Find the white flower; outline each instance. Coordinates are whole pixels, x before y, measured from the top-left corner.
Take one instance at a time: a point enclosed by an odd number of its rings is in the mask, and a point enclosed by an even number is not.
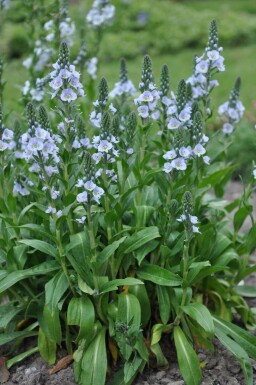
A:
[[[213,61],[216,60],[218,60],[220,56],[219,52],[216,50],[210,50],[212,51],[208,51],[207,54],[208,58]]]
[[[184,146],[179,149],[179,154],[184,158],[189,158],[189,157],[191,153],[191,148],[189,147],[184,147]]]
[[[112,143],[107,141],[108,140],[101,140],[98,146],[98,151],[103,152],[107,152],[113,148],[113,147]]]
[[[172,163],[173,168],[175,168],[177,170],[186,170],[187,166],[186,162],[185,162],[184,158],[177,158],[173,160]]]
[[[149,115],[149,109],[147,105],[143,105],[138,107],[138,112],[139,116],[143,118],[147,118]]]
[[[207,73],[208,69],[208,61],[204,60],[200,61],[196,66],[196,71],[200,73]]]
[[[168,123],[167,127],[169,128],[167,129],[172,129],[170,130],[176,129],[181,126],[181,122],[177,119],[175,118],[171,118]]]
[[[176,158],[177,154],[175,150],[170,150],[172,151],[169,151],[163,155],[163,158],[168,160],[172,160],[172,159]]]
[[[83,192],[79,194],[78,194],[76,198],[79,203],[83,203],[88,201],[87,200],[88,195],[86,191]]]
[[[225,123],[222,128],[222,132],[227,135],[229,135],[233,132],[234,128],[232,124],[228,123]]]
[[[171,163],[170,162],[166,162],[164,165],[163,170],[165,173],[170,173],[173,169],[173,167]]]
[[[199,157],[204,154],[206,153],[206,151],[204,147],[200,144],[197,144],[194,149],[193,151],[195,155]]]

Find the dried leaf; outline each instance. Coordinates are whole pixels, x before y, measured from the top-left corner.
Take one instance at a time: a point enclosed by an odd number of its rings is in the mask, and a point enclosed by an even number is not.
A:
[[[108,345],[111,355],[113,359],[114,365],[116,365],[118,357],[118,349],[114,340],[110,337],[108,341]]]
[[[60,359],[57,363],[53,368],[49,370],[49,374],[51,375],[56,373],[64,369],[70,365],[70,364],[73,360],[73,355],[69,355]]]
[[[8,380],[10,376],[10,374],[6,366],[6,364],[7,358],[3,357],[1,357],[0,360],[0,383],[2,384],[8,381]]]

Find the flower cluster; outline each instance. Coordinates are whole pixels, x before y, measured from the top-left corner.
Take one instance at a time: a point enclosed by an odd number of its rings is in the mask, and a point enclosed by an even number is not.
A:
[[[43,71],[46,65],[50,62],[52,57],[54,54],[54,49],[50,47],[48,47],[45,43],[40,40],[36,40],[35,45],[35,47],[33,51],[33,54],[23,61],[23,66],[28,69],[32,67],[33,65],[33,71],[38,72],[39,72]]]
[[[196,56],[195,58],[193,75],[187,79],[187,82],[191,84],[194,99],[199,99],[208,96],[213,88],[219,85],[218,80],[212,80],[212,76],[216,73],[225,71],[224,59],[221,53],[223,51],[222,47],[218,47],[218,38],[217,25],[215,20],[213,20],[210,27],[209,34],[209,39],[205,51],[202,56],[198,57]]]
[[[119,156],[118,150],[116,150],[115,145],[119,142],[117,138],[112,134],[111,129],[111,120],[109,112],[104,112],[102,116],[100,131],[101,131],[99,135],[93,137],[92,143],[93,147],[98,151],[91,156],[97,165],[101,160],[106,164],[115,162],[115,158]],[[106,174],[112,179],[110,180],[116,180],[116,176],[113,170],[106,170]]]
[[[200,233],[199,228],[195,225],[199,223],[197,216],[192,215],[192,207],[193,209],[192,201],[192,197],[191,193],[188,191],[184,193],[183,198],[183,213],[177,221],[182,222],[183,222],[186,231],[189,238],[194,233]]]
[[[177,95],[172,92],[171,94],[171,98],[164,96],[162,97],[161,101],[167,108],[166,112],[167,118],[166,117],[167,127],[170,130],[174,130],[180,127],[187,129],[192,126],[191,113],[192,115],[191,101],[187,97],[187,87],[185,81],[181,80],[178,86]]]
[[[25,83],[22,89],[22,93],[25,97],[29,96],[29,100],[30,99],[34,101],[42,101],[45,94],[45,86],[48,82],[49,81],[49,77],[47,76],[44,78],[37,78],[35,83],[35,87],[31,86],[31,83],[28,79]]]
[[[6,150],[12,150],[15,146],[14,135],[13,131],[5,127],[3,119],[2,109],[0,104],[0,152],[2,152]]]
[[[49,84],[53,90],[52,97],[53,98],[60,92],[61,92],[59,97],[62,101],[70,103],[72,101],[76,100],[78,95],[80,96],[84,96],[83,84],[79,81],[80,73],[76,71],[75,66],[70,64],[69,53],[68,47],[66,43],[62,43],[60,48],[59,57],[56,63],[53,64],[54,71],[51,72],[51,80]]]
[[[107,105],[108,99],[108,85],[106,80],[103,76],[100,81],[99,86],[99,91],[97,100],[93,103],[95,110],[92,111],[90,115],[90,121],[93,126],[93,127],[100,128],[101,124],[103,111],[104,111]],[[114,115],[115,114],[117,110],[113,105],[112,103],[111,103],[108,108],[110,112]]]
[[[34,184],[32,181],[27,178],[26,179],[18,182],[16,181],[14,181],[13,192],[14,195],[18,195],[25,196],[30,195],[30,192],[28,188],[26,187],[31,186],[35,185]]]
[[[80,188],[82,187],[84,189],[83,192],[79,193],[76,198],[78,203],[86,203],[90,204],[92,200],[96,201],[98,204],[101,197],[104,193],[104,190],[96,184],[96,181],[100,174],[99,172],[95,172],[95,162],[93,161],[93,157],[88,153],[86,153],[85,158],[85,177],[79,179],[76,185],[76,187]]]
[[[119,82],[115,83],[115,85],[114,89],[110,92],[109,96],[113,98],[117,96],[123,96],[129,95],[134,96],[136,92],[136,89],[131,80],[128,79],[128,74],[126,66],[126,63],[124,59],[121,59],[120,66],[120,73]]]
[[[135,106],[138,106],[137,110],[140,117],[144,120],[150,117],[154,120],[157,120],[160,116],[160,111],[158,108],[158,101],[160,98],[159,92],[155,89],[154,80],[152,69],[152,65],[150,57],[146,55],[144,58],[144,61],[142,71],[141,81],[139,85],[139,90],[140,88],[141,93],[139,97],[134,99]]]
[[[203,132],[201,112],[196,111],[193,118],[193,123],[191,129],[191,141],[192,146],[186,144],[187,131],[182,127],[178,128],[175,135],[174,140],[174,148],[164,154],[163,158],[169,161],[164,164],[163,170],[165,173],[169,173],[173,170],[177,170],[186,171],[188,164],[189,159],[197,159],[202,157],[204,163],[209,165],[210,159],[206,154],[205,146],[209,139]]]
[[[109,5],[109,0],[94,0],[92,7],[92,8],[88,13],[86,17],[86,20],[88,24],[91,28],[97,28],[106,25],[110,25],[114,18],[115,14],[115,6],[110,4]]]
[[[74,34],[76,29],[75,26],[70,17],[66,17],[62,18],[59,24],[60,37],[61,41],[65,40],[69,47],[73,45],[73,41],[72,37]],[[54,20],[50,20],[44,24],[44,28],[47,33],[46,37],[45,38],[46,41],[50,42],[54,41],[56,33],[55,30]]]
[[[37,120],[36,113],[32,104],[30,102],[27,107],[28,129],[26,133],[22,134],[18,144],[18,146],[21,150],[15,152],[16,158],[22,158],[32,164],[29,169],[30,172],[41,172],[43,167],[44,172],[50,177],[53,174],[58,172],[57,165],[60,160],[58,155],[59,149],[58,145],[61,141],[61,138],[57,135],[50,134],[48,119],[44,107],[40,107],[39,112],[40,121]],[[41,178],[45,177],[41,174]]]
[[[245,108],[240,100],[238,100],[240,91],[241,83],[241,81],[239,77],[236,81],[234,86],[230,94],[229,99],[228,101],[223,104],[218,108],[218,112],[224,122],[222,129],[222,131],[225,135],[229,135],[233,132],[234,128],[234,125],[238,123],[242,117],[244,113]]]

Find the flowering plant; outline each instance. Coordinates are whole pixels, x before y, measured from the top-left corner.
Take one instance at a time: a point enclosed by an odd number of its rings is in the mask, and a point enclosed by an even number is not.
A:
[[[256,338],[231,322],[237,315],[246,327],[255,329],[255,318],[242,295],[247,286],[238,286],[256,268],[250,265],[250,256],[256,245],[255,226],[249,201],[253,184],[252,178],[241,199],[228,203],[211,195],[213,188],[219,198],[234,166],[224,164],[228,130],[218,133],[219,147],[217,152],[210,133],[206,133],[206,122],[212,114],[210,94],[217,85],[216,74],[225,69],[215,20],[210,27],[208,44],[202,56],[195,59],[192,77],[180,82],[176,93],[170,91],[168,66],[163,66],[159,88],[155,81],[150,57],[145,55],[138,92],[129,78],[125,60],[121,60],[120,79],[109,94],[106,78],[100,79],[97,99],[87,108],[91,114],[83,115],[83,103],[90,103],[83,86],[80,73],[71,61],[68,42],[61,42],[58,58],[51,72],[44,75],[44,103],[54,105],[51,113],[35,99],[26,106],[27,122],[17,122],[10,128],[6,127],[4,113],[0,110],[0,227],[0,292],[9,300],[0,306],[0,327],[6,331],[0,335],[0,345],[12,342],[17,344],[25,338],[37,336],[38,342],[24,356],[38,351],[49,364],[55,363],[57,347],[63,345],[73,357],[76,381],[84,385],[105,385],[108,364],[111,369],[110,384],[130,384],[152,359],[159,368],[169,365],[162,351],[160,341],[168,334],[172,334],[181,373],[187,385],[200,385],[202,376],[197,347],[214,351],[214,335],[240,361],[248,385],[253,385],[251,358],[256,359]],[[114,8],[106,1],[96,1],[86,19],[92,28],[107,24],[114,16]],[[229,121],[223,124],[236,124],[243,113],[242,103],[238,101],[240,81],[237,81],[227,104],[218,109]],[[248,215],[253,225],[245,234],[239,230]],[[226,215],[236,208],[231,229]],[[9,367],[19,360],[19,356],[6,361]]]

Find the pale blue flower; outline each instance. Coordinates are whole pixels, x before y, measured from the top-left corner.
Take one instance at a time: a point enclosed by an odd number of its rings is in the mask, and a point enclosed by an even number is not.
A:
[[[76,198],[79,203],[83,203],[87,202],[88,196],[87,192],[85,191],[83,192],[79,194],[78,194]]]
[[[185,162],[184,158],[177,158],[173,160],[171,164],[172,164],[173,168],[175,168],[177,170],[182,170],[182,171],[186,170],[187,166],[186,162]]]
[[[64,89],[61,94],[60,97],[62,101],[66,101],[69,102],[73,101],[77,99],[77,96],[75,92],[70,88],[66,89]]]
[[[193,153],[197,156],[200,157],[202,155],[206,153],[206,151],[204,147],[199,143],[194,147]]]

